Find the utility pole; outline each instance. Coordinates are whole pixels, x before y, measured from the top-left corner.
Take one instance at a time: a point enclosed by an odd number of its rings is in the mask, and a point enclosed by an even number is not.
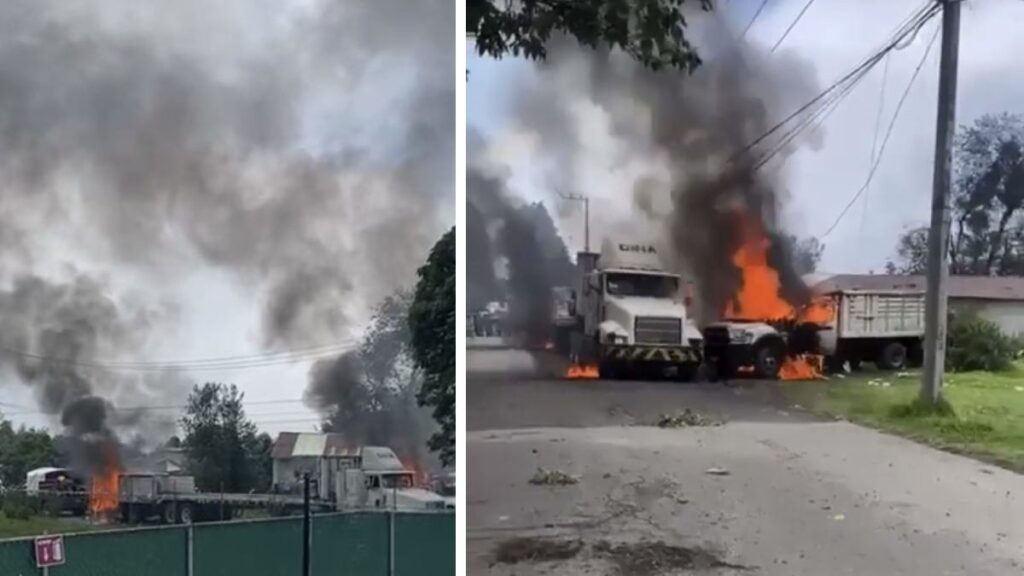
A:
[[[585,230],[585,241],[584,252],[590,252],[589,233],[589,199],[587,196],[580,194],[565,194],[558,192],[559,196],[566,200],[582,202],[584,206]]]
[[[303,474],[303,542],[302,565],[302,576],[310,576],[311,533],[310,500],[310,475],[308,472]]]
[[[940,400],[945,358],[947,311],[947,251],[950,223],[950,199],[952,152],[955,119],[961,0],[938,0],[942,5],[942,39],[932,203],[928,246],[926,310],[926,325],[924,346],[925,360],[920,395],[924,402],[935,404]]]

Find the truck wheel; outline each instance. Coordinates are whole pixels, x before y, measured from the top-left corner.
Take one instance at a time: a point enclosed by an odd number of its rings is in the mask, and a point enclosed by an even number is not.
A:
[[[176,524],[178,521],[176,506],[173,502],[167,502],[163,504],[161,512],[161,519],[164,524]]]
[[[601,379],[611,380],[615,380],[619,378],[619,372],[614,362],[608,360],[604,360],[599,365],[598,373]]]
[[[782,355],[778,347],[768,344],[758,347],[755,357],[755,369],[758,376],[764,379],[777,379],[780,370],[782,361]]]
[[[181,523],[186,525],[191,524],[195,521],[195,511],[193,505],[189,503],[182,503],[178,512],[178,517]]]
[[[129,524],[137,524],[141,523],[142,519],[142,512],[140,506],[136,504],[128,504],[128,520]]]
[[[876,363],[878,368],[885,370],[898,370],[904,367],[907,359],[907,349],[901,342],[890,342],[884,346]]]

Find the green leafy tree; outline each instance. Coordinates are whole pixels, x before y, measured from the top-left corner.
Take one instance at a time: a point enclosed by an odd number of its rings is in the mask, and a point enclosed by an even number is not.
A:
[[[56,465],[57,455],[51,436],[44,430],[32,428],[20,427],[15,429],[11,422],[3,419],[0,423],[0,479],[5,487],[10,487],[23,485],[28,471],[36,468]]]
[[[432,436],[429,442],[430,449],[437,451],[443,464],[448,465],[454,462],[455,454],[455,231],[453,226],[433,247],[426,263],[418,272],[419,277],[409,315],[413,356],[425,376],[418,397],[420,404],[433,408],[433,416],[440,430]]]
[[[258,485],[261,451],[264,447],[256,434],[256,426],[246,418],[242,402],[244,395],[235,386],[216,383],[208,383],[195,386],[189,396],[185,415],[180,421],[185,434],[183,441],[190,471],[195,475],[197,487],[203,490],[215,491],[242,492],[267,487]]]
[[[593,48],[605,45],[621,49],[646,66],[655,70],[667,67],[693,72],[701,63],[701,59],[686,37],[687,21],[682,12],[684,0],[521,0],[500,6],[493,0],[466,0],[467,33],[475,38],[478,54],[500,58],[508,54],[541,60],[547,56],[547,45],[553,34],[562,33],[575,37],[582,45]],[[709,12],[713,6],[712,0],[690,0]]]
[[[973,125],[960,127],[956,140],[952,197],[952,223],[948,249],[951,273],[966,275],[1024,275],[1024,116],[1005,114],[980,116]],[[928,227],[920,227],[906,231],[898,240],[897,257],[891,269],[904,273],[921,273],[926,269]]]

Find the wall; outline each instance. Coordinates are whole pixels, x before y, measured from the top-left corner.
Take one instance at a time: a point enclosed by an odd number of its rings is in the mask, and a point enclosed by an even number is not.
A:
[[[977,312],[979,316],[994,322],[999,325],[1003,332],[1009,335],[1024,334],[1024,301],[990,300],[983,300],[958,298],[949,300],[951,307],[956,310],[971,310]]]
[[[118,530],[65,536],[66,565],[50,568],[50,576],[233,576],[294,576],[302,572],[302,518],[291,518],[200,524],[191,528],[180,526]],[[455,522],[453,513],[407,513],[368,512],[318,515],[313,517],[311,566],[313,576],[388,576],[391,553],[389,547],[393,518],[395,576],[450,576],[455,574]],[[35,567],[32,538],[0,541],[0,576],[38,576],[43,572]]]

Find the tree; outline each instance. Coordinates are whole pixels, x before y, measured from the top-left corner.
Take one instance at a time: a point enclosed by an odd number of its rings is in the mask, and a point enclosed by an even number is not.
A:
[[[257,437],[255,425],[246,418],[242,403],[244,396],[234,384],[207,383],[200,386],[194,386],[189,396],[185,415],[180,421],[185,434],[183,442],[190,470],[195,476],[197,486],[200,490],[239,492],[267,488],[257,484],[260,478],[261,451],[265,448],[264,441]]]
[[[1024,151],[1024,116],[1005,114],[981,116],[971,127],[961,127],[957,136],[954,160],[954,178],[952,194],[952,224],[948,248],[951,273],[969,275],[1024,275]],[[906,231],[898,240],[896,270],[907,273],[923,273],[927,260],[927,228],[921,227]]]
[[[0,424],[0,482],[4,486],[8,487],[24,485],[28,471],[39,467],[56,465],[57,456],[52,437],[44,430],[32,428],[20,427],[16,430],[10,421],[4,419]]]
[[[693,72],[701,63],[701,59],[685,36],[687,22],[681,11],[685,0],[521,0],[498,8],[493,0],[466,0],[467,33],[475,38],[478,54],[500,58],[510,53],[514,56],[522,55],[530,59],[544,59],[547,54],[547,44],[554,33],[564,33],[573,36],[584,46],[596,48],[602,44],[621,49],[646,66],[655,70],[667,67]],[[703,10],[710,11],[713,6],[712,0],[690,0],[698,3]]]
[[[426,263],[418,272],[418,280],[409,314],[413,358],[425,375],[418,396],[420,404],[433,408],[433,416],[440,429],[430,439],[428,444],[432,450],[438,451],[443,465],[454,463],[455,434],[455,230],[453,226],[433,247]]]

